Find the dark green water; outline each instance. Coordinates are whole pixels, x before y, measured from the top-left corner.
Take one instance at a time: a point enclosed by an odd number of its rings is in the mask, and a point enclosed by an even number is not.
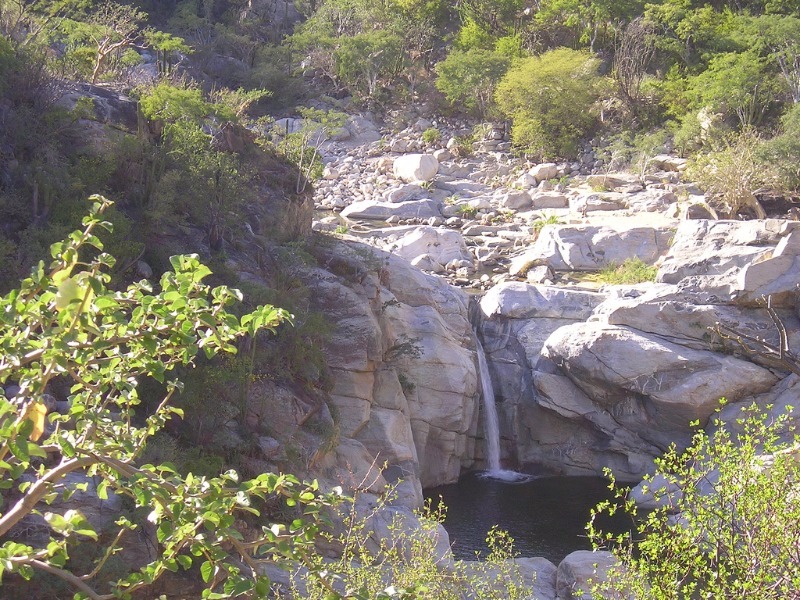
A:
[[[523,483],[507,483],[471,474],[462,478],[458,483],[425,490],[425,496],[437,503],[440,495],[448,509],[445,524],[455,557],[461,559],[475,559],[475,553],[485,551],[485,535],[494,524],[509,532],[514,540],[514,549],[523,557],[541,556],[557,564],[571,551],[592,548],[584,530],[592,509],[599,501],[612,498],[605,479],[593,477],[549,477],[533,479]],[[602,523],[604,530],[625,531],[630,525],[629,519],[615,517],[613,521],[606,518]]]

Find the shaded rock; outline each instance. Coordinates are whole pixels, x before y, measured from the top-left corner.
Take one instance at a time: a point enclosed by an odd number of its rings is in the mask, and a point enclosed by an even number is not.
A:
[[[442,216],[437,202],[430,200],[415,200],[397,203],[383,202],[367,200],[351,204],[342,211],[341,215],[348,219],[386,220],[392,217],[397,217],[401,219],[415,218],[426,219],[437,216]]]
[[[644,510],[653,510],[658,508],[673,507],[677,506],[683,494],[681,488],[670,481],[661,474],[656,474],[651,481],[643,481],[629,491],[628,499],[632,500],[640,508]]]
[[[598,551],[577,551],[570,554],[559,564],[557,572],[557,600],[594,600],[591,591],[593,583],[604,581],[608,574],[609,570],[618,565],[618,561],[610,552]]]

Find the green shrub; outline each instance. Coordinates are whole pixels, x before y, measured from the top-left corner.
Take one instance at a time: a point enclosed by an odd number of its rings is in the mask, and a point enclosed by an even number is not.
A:
[[[437,78],[435,85],[445,96],[448,101],[455,106],[462,107],[480,117],[486,117],[491,110],[496,86],[507,70],[511,62],[509,58],[497,52],[480,48],[472,48],[466,51],[452,50],[445,59],[436,65]]]
[[[773,166],[760,158],[762,142],[758,136],[751,132],[745,132],[726,139],[721,149],[698,155],[689,165],[688,175],[702,187],[712,203],[732,217],[748,212],[760,219],[766,218],[766,213],[756,197],[755,193],[758,189],[774,185],[779,179]]]
[[[756,149],[757,157],[762,164],[770,164],[775,170],[775,180],[774,184],[777,189],[788,194],[800,189],[800,104],[794,104],[784,115],[781,120],[781,132]]]
[[[422,141],[428,144],[433,144],[439,142],[441,138],[441,134],[440,130],[434,127],[432,127],[425,130],[422,135]]]
[[[444,519],[445,509],[441,503],[433,510],[430,502],[412,517],[382,502],[369,511],[358,510],[355,503],[339,505],[336,520],[343,524],[340,531],[328,532],[325,537],[329,543],[341,549],[340,557],[332,562],[320,555],[314,557],[316,568],[327,570],[347,588],[354,599],[411,600],[426,598],[441,600],[460,600],[464,598],[479,598],[487,600],[519,600],[530,597],[531,592],[514,560],[513,538],[496,527],[489,531],[486,538],[489,553],[479,562],[457,562],[445,567],[440,540],[440,526]],[[297,578],[295,582],[295,598],[318,600],[334,598],[322,583],[312,578]],[[388,537],[373,536],[373,530],[388,532]]]
[[[625,284],[634,284],[655,281],[657,273],[657,267],[648,265],[638,258],[627,259],[620,265],[611,264],[604,268],[598,275],[598,280],[612,285]]]
[[[540,217],[532,222],[531,226],[534,232],[539,233],[545,226],[552,225],[559,225],[564,223],[556,214],[551,214],[549,215]]]
[[[540,157],[574,157],[577,151],[579,140],[588,134],[597,121],[594,105],[600,94],[601,77],[597,73],[600,61],[584,52],[561,48],[547,52],[540,56],[523,59],[509,70],[497,86],[495,97],[499,109],[505,116],[513,121],[512,141],[520,151]]]
[[[462,204],[457,207],[457,211],[462,218],[466,218],[470,219],[476,217],[479,211],[477,207],[472,206],[468,204]]]
[[[653,600],[680,598],[757,598],[761,600],[783,600],[796,597],[800,584],[800,563],[797,556],[800,539],[800,465],[794,428],[787,414],[774,418],[762,414],[763,408],[753,405],[738,412],[736,422],[713,422],[713,433],[697,432],[689,449],[682,453],[673,446],[664,457],[656,461],[656,474],[644,480],[659,507],[649,512],[639,511],[626,496],[626,490],[612,482],[620,503],[602,503],[594,515],[625,510],[634,519],[636,532],[623,537],[604,534],[593,527],[594,517],[588,526],[595,547],[610,547],[621,561],[622,567],[612,570],[608,582],[594,585],[596,597]],[[664,482],[674,491],[667,492]],[[795,439],[794,444],[782,440]]]

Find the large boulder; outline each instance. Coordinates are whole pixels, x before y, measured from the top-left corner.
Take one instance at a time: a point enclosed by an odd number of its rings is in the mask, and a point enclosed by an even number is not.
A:
[[[502,317],[513,319],[544,318],[552,318],[578,320],[587,320],[592,313],[607,297],[603,294],[589,291],[541,285],[532,285],[520,282],[507,282],[493,287],[483,298],[480,304],[482,312],[487,318]]]
[[[673,232],[666,227],[645,227],[637,226],[627,227],[555,225],[550,225],[543,228],[533,246],[513,259],[509,271],[512,275],[524,273],[532,266],[546,265],[555,270],[597,271],[611,264],[620,264],[629,259],[638,258],[648,264],[652,264],[669,250]]]
[[[768,390],[779,380],[772,372],[747,361],[706,351],[690,349],[630,328],[589,322],[560,328],[547,340],[543,354],[549,358],[600,408],[610,413],[618,423],[654,445],[665,449],[672,441],[685,446],[689,437],[688,423],[698,419],[703,425],[719,405],[720,398],[736,401]]]
[[[732,269],[740,269],[756,258],[764,256],[776,246],[781,237],[800,224],[772,219],[764,221],[725,221],[691,220],[681,222],[678,227],[670,251],[659,268],[658,280],[665,283],[677,283],[690,276],[710,276],[723,274]]]
[[[439,164],[437,160],[433,155],[425,154],[406,154],[395,159],[393,169],[395,177],[406,182],[425,182],[433,180],[439,169]]]
[[[317,249],[319,261],[329,270],[316,269],[306,276],[314,287],[313,306],[325,314],[334,328],[326,347],[332,385],[331,400],[335,406],[342,435],[359,441],[381,465],[384,461],[416,486],[431,486],[456,481],[463,467],[471,466],[476,435],[478,390],[472,329],[468,319],[466,295],[442,280],[423,273],[401,258],[385,251],[353,242],[338,242]],[[412,490],[406,497],[411,504],[422,496]]]
[[[454,260],[472,262],[472,257],[460,232],[454,230],[425,226],[421,226],[410,231],[398,239],[389,243],[388,250],[410,261],[427,254],[432,260],[441,265],[445,265]]]
[[[558,168],[556,164],[552,163],[542,163],[531,168],[528,172],[529,175],[536,179],[537,182],[552,179],[558,176]]]
[[[564,558],[558,567],[556,588],[557,594],[557,600],[592,600],[596,597],[592,593],[592,586],[605,580],[610,570],[620,564],[611,552],[597,551],[576,551]]]
[[[440,205],[432,200],[425,199],[400,202],[383,202],[371,200],[356,202],[346,207],[341,213],[344,218],[355,219],[378,220],[384,221],[392,217],[397,217],[403,219],[417,218],[422,219],[427,219],[432,217],[441,216]]]

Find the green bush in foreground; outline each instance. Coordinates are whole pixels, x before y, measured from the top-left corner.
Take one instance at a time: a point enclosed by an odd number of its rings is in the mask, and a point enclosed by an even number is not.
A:
[[[657,464],[656,476],[647,479],[658,508],[648,513],[638,510],[631,500],[625,500],[625,490],[617,488],[623,507],[638,523],[634,534],[618,537],[604,534],[589,524],[589,533],[596,547],[611,547],[621,560],[621,567],[612,570],[609,580],[594,587],[598,597],[619,597],[652,600],[687,598],[785,600],[800,597],[800,459],[797,442],[793,446],[781,441],[795,432],[787,415],[771,421],[754,405],[741,411],[741,418],[735,423],[726,425],[716,419],[713,433],[697,432],[690,448],[683,454],[672,448]],[[600,505],[595,514],[616,512],[618,504],[606,502]]]
[[[41,262],[19,288],[0,299],[0,384],[17,383],[21,391],[12,400],[0,395],[0,586],[11,573],[28,580],[41,572],[58,578],[82,599],[128,598],[136,590],[151,585],[166,572],[197,568],[205,586],[202,598],[221,598],[253,592],[264,598],[271,583],[258,569],[261,562],[305,563],[320,529],[320,509],[337,501],[336,495],[321,496],[315,484],[302,484],[291,476],[264,474],[251,481],[241,481],[233,470],[216,477],[182,476],[169,464],[139,464],[146,444],[178,410],[169,403],[180,383],[166,380],[170,369],[190,364],[201,349],[208,357],[236,351],[235,338],[264,329],[271,330],[289,315],[267,305],[239,319],[225,308],[242,295],[225,287],[210,288],[201,282],[211,272],[194,256],[171,257],[174,271],[163,274],[155,293],[145,281],[118,292],[107,289],[114,260],[104,252],[94,230],[111,227],[100,219],[110,202],[95,196],[90,216],[84,219],[84,228],[50,249],[54,260],[48,269]],[[79,510],[58,509],[58,504],[79,490],[62,485],[69,473],[84,474],[97,482],[97,495],[103,500],[112,492],[125,498],[134,511],[143,510],[156,532],[158,551],[154,560],[116,578],[105,578],[104,567],[123,547],[128,534],[142,527],[123,514],[105,530],[99,532]],[[264,526],[256,537],[245,540],[235,525],[237,519],[259,515],[253,504],[268,497],[295,507],[297,518],[288,525]],[[136,414],[138,380],[149,377],[166,384],[169,392],[151,415]],[[45,416],[48,384],[61,380],[71,384],[68,411]],[[49,527],[47,543],[29,546],[18,530],[24,519],[38,514]],[[86,567],[80,544],[92,539],[98,557]]]

